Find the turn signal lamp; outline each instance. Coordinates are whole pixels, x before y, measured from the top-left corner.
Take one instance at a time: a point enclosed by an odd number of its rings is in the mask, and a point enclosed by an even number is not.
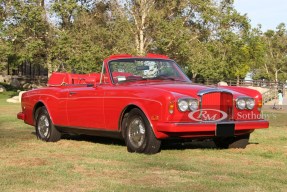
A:
[[[263,105],[262,100],[261,98],[259,101],[258,99],[258,111],[261,111]]]
[[[169,103],[168,109],[170,114],[173,114],[174,113],[175,103],[176,102],[172,101]]]

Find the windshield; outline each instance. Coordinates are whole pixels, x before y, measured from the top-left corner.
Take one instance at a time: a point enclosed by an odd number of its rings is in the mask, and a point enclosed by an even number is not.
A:
[[[156,59],[140,59],[124,59],[114,60],[109,62],[109,67],[112,77],[113,81],[116,83],[131,81],[154,80],[164,80],[179,81],[190,82],[190,81],[177,65],[174,61],[170,60]]]

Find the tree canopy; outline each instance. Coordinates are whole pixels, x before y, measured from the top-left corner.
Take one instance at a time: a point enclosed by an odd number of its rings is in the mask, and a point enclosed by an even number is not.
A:
[[[40,66],[47,69],[49,73],[61,70],[82,73],[99,71],[100,65],[103,59],[112,54],[127,53],[137,55],[144,55],[149,52],[167,55],[178,62],[188,73],[191,78],[195,79],[200,77],[221,80],[238,78],[244,78],[247,72],[253,72],[255,78],[262,78],[277,81],[287,79],[287,32],[284,24],[278,24],[277,29],[262,32],[260,27],[252,28],[248,17],[239,13],[233,6],[234,0],[87,0],[0,0],[0,70],[11,70],[23,65]]]

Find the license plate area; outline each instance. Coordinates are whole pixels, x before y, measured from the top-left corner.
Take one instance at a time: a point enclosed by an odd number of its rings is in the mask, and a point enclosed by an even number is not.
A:
[[[218,137],[230,137],[234,136],[235,130],[235,124],[227,123],[225,124],[217,124],[216,126],[216,130],[215,135]]]

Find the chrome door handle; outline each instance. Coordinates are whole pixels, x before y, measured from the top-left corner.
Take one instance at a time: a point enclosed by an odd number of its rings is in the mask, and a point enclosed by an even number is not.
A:
[[[70,95],[73,95],[77,93],[78,92],[69,92]]]

